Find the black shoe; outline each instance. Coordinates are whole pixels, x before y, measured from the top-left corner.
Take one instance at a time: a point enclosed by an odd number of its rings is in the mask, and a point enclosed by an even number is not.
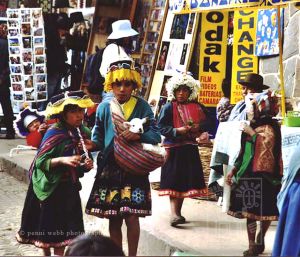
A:
[[[5,138],[8,139],[15,139],[15,134],[7,133],[9,134],[6,134]]]
[[[173,227],[178,225],[179,224],[184,224],[186,220],[185,219],[183,216],[178,216],[171,218],[170,223],[171,227],[172,225]]]

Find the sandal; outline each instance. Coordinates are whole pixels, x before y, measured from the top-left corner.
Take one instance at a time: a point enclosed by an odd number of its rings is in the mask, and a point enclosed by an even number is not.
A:
[[[179,224],[184,224],[185,222],[185,218],[182,216],[177,216],[173,218],[171,218],[170,223],[171,226],[175,226]]]
[[[250,250],[250,248],[247,250],[243,252],[243,256],[258,256],[258,254],[255,247],[251,248]]]
[[[187,222],[186,221],[185,217],[180,215],[180,217],[183,223]]]
[[[264,252],[265,248],[265,244],[264,239],[259,232],[256,238],[256,250],[258,254],[260,254]]]

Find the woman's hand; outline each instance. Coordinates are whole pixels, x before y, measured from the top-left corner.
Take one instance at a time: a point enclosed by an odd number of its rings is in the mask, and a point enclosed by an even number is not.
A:
[[[242,122],[240,125],[240,127],[241,131],[242,131],[252,137],[252,136],[256,134],[256,133],[252,128],[252,127],[245,122]]]
[[[227,173],[226,178],[226,182],[230,187],[233,183],[232,179],[235,174],[236,170],[235,166],[234,168]]]
[[[197,143],[199,144],[204,143],[208,143],[209,141],[209,133],[207,132],[202,132],[200,136],[196,138]]]
[[[89,170],[93,169],[93,160],[90,158],[86,158],[84,162],[84,167]]]
[[[136,141],[140,140],[140,134],[134,133],[128,130],[126,130],[122,132],[120,136],[121,136],[125,138],[125,140],[130,141]]]

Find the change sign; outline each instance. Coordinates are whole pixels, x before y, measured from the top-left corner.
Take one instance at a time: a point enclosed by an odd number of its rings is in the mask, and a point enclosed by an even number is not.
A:
[[[253,11],[235,11],[234,16],[234,36],[232,67],[232,74],[231,97],[231,103],[235,104],[242,99],[241,87],[237,81],[243,81],[248,73],[257,73],[258,67],[258,58],[254,54],[256,42],[256,36],[257,10]]]

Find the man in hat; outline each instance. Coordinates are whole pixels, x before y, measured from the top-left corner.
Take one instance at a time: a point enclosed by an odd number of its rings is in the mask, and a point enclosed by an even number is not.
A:
[[[71,7],[69,3],[69,0],[55,0],[55,4],[54,4],[53,8],[57,9],[60,8],[69,8]]]
[[[249,93],[260,93],[264,90],[269,88],[269,86],[263,84],[263,77],[260,75],[256,73],[248,73],[244,81],[238,81],[238,83],[242,85],[242,94],[244,98]],[[232,110],[231,114],[230,115],[228,121],[241,120],[245,120],[247,119],[246,114],[246,106],[245,101],[244,99],[240,101],[239,101]]]
[[[132,49],[132,37],[138,35],[138,32],[131,28],[131,24],[129,20],[119,20],[112,23],[112,33],[108,37],[108,44],[103,53],[102,61],[100,69],[100,73],[104,78],[111,63],[116,62],[122,60],[122,61],[127,60],[132,61],[131,55]]]
[[[132,29],[131,24],[129,20],[119,20],[112,23],[112,33],[108,37],[107,45],[103,52],[101,65],[99,70],[102,77],[105,77],[111,64],[115,62],[121,61],[128,61],[132,62],[133,60],[131,57],[133,46],[133,42],[132,38],[140,34],[136,30]],[[111,99],[112,95],[111,93],[102,93],[103,100],[107,99]]]
[[[70,27],[70,23],[67,13],[61,13],[57,14],[53,13],[51,14],[44,14],[45,28],[45,41],[46,45],[47,67],[47,80],[48,88],[47,86],[48,95],[48,99],[57,94],[58,94],[61,88],[61,82],[63,78],[68,71],[69,67],[67,63],[66,42],[66,36],[69,32]],[[46,108],[47,102],[46,100],[39,105],[39,110],[42,111]]]
[[[15,132],[13,126],[13,122],[14,118],[10,97],[10,84],[9,73],[10,75],[9,66],[9,55],[8,51],[7,32],[7,28],[5,24],[0,24],[0,101],[4,116],[4,121],[6,128],[6,139],[14,139],[15,137]]]

